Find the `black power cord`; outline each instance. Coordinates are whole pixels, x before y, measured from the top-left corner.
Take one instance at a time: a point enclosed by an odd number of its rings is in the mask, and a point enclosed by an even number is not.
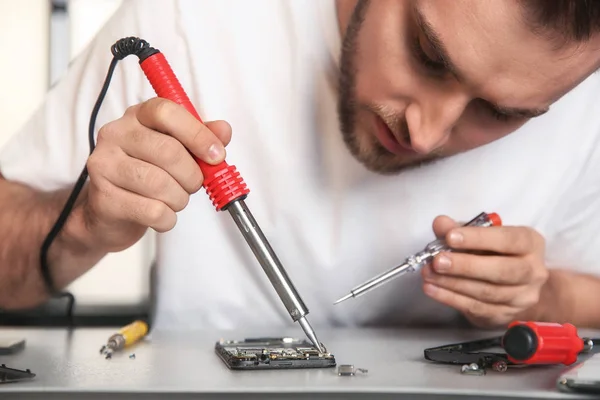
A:
[[[67,220],[73,208],[77,198],[83,188],[88,177],[87,165],[81,172],[67,201],[55,223],[43,242],[40,252],[40,263],[41,273],[47,289],[53,298],[62,298],[66,297],[68,300],[67,311],[67,317],[71,326],[73,326],[73,313],[75,301],[75,296],[71,293],[57,290],[51,273],[48,258],[48,254],[50,246],[57,237]],[[117,64],[121,60],[130,55],[136,55],[140,59],[140,63],[149,56],[159,52],[153,48],[144,40],[134,37],[128,37],[118,40],[111,48],[113,58],[111,62],[101,90],[91,114],[88,131],[89,153],[91,155],[95,148],[95,141],[94,137],[96,120],[101,106],[109,87],[111,79]]]

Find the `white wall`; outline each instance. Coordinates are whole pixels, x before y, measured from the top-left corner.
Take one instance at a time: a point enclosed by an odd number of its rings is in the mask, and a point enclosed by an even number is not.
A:
[[[0,65],[0,146],[4,145],[8,139],[27,119],[42,100],[48,85],[48,51],[50,6],[48,0],[0,0],[0,47],[2,51],[2,61]]]
[[[0,44],[4,54],[18,53],[18,57],[4,57],[0,67],[0,128],[0,147],[22,125],[41,101],[50,84],[64,74],[69,61],[85,47],[97,31],[121,4],[122,0],[65,0],[68,10],[67,15],[56,15],[51,19],[50,0],[0,0]],[[136,305],[147,299],[149,292],[149,270],[154,254],[153,235],[149,234],[133,247],[121,253],[108,255],[95,268],[71,285],[70,290],[76,295],[78,305]],[[29,51],[17,51],[25,42]],[[19,41],[12,40],[18,37]]]

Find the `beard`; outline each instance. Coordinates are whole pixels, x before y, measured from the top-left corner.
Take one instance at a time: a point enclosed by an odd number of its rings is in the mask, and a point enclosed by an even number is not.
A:
[[[365,167],[369,170],[380,174],[389,175],[397,174],[408,169],[416,168],[430,163],[439,158],[437,152],[416,159],[412,158],[407,160],[387,150],[373,135],[363,132],[362,138],[358,135],[356,121],[358,112],[362,110],[375,114],[382,118],[391,129],[397,132],[410,144],[410,138],[409,129],[405,117],[386,109],[385,107],[373,104],[360,104],[356,97],[356,79],[357,71],[355,62],[358,51],[358,38],[371,0],[359,0],[351,17],[343,39],[340,60],[340,70],[338,86],[338,104],[337,104],[339,123],[344,143],[352,155]]]

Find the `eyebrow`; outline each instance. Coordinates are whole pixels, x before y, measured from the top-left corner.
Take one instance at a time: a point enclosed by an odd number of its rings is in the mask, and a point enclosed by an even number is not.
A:
[[[452,61],[444,44],[435,30],[421,11],[416,1],[413,6],[416,22],[419,28],[422,31],[430,45],[435,57],[436,61],[442,63],[447,70],[460,82],[465,82],[464,76]],[[550,109],[547,108],[531,108],[533,109],[523,108],[507,107],[492,103],[486,100],[480,99],[496,111],[506,116],[526,118],[534,118],[544,114]]]

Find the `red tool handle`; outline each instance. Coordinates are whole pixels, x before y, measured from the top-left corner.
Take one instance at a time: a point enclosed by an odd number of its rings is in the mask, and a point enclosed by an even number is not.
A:
[[[194,156],[204,176],[204,187],[217,211],[223,210],[227,205],[236,200],[245,198],[249,192],[249,190],[235,166],[229,165],[224,161],[216,165],[209,164]],[[150,83],[158,96],[172,101],[184,107],[201,122],[203,122],[178,80],[163,54],[159,52],[150,56],[140,63],[141,67]]]
[[[566,324],[516,321],[511,323],[502,338],[502,345],[510,361],[519,364],[559,364],[570,365],[577,361],[577,356],[584,350],[584,340],[578,336],[576,327],[571,324]]]

